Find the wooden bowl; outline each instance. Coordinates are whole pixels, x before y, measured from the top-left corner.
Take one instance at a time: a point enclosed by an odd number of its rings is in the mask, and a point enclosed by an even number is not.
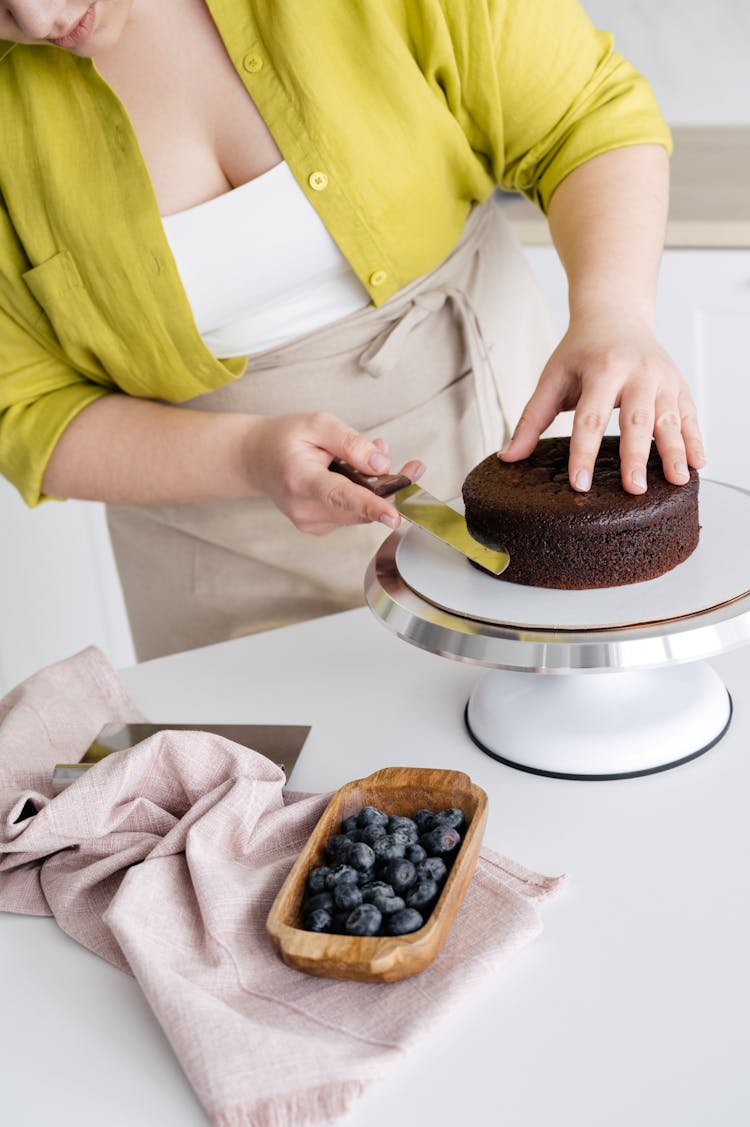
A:
[[[278,893],[267,918],[267,930],[282,959],[287,965],[314,975],[371,982],[392,982],[415,974],[431,964],[447,938],[476,865],[487,816],[487,796],[465,773],[449,770],[395,767],[379,770],[365,779],[351,781],[335,793]],[[389,814],[411,815],[421,808],[437,810],[453,807],[463,810],[467,823],[459,850],[432,913],[420,930],[398,937],[361,937],[306,931],[300,925],[300,912],[308,876],[313,867],[324,863],[324,845],[338,831],[343,820],[367,805],[378,807]]]

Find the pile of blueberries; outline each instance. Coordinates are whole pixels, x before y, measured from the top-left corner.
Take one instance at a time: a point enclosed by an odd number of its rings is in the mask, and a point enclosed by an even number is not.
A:
[[[422,808],[410,817],[388,814],[374,806],[365,806],[342,822],[339,833],[329,839],[324,848],[325,864],[313,868],[309,875],[301,908],[302,925],[305,930],[359,936],[397,936],[413,932],[422,927],[435,905],[460,846],[466,823],[464,813],[456,807],[435,812]]]

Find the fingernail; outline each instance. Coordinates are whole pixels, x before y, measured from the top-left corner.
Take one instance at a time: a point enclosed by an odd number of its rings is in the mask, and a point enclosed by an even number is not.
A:
[[[634,485],[639,488],[647,488],[647,482],[646,475],[642,468],[636,468],[631,475],[631,480]]]
[[[588,470],[579,470],[575,476],[574,483],[577,490],[582,491],[586,491],[589,489],[591,482],[591,476]]]
[[[380,474],[387,472],[390,464],[389,460],[383,453],[376,453],[370,456],[369,463],[368,463],[370,467],[375,473]]]
[[[398,527],[398,518],[391,516],[387,514],[383,514],[378,518],[379,522],[385,525],[394,530]]]
[[[673,465],[676,475],[685,477],[689,477],[689,471],[686,463],[682,461],[676,461]]]
[[[423,475],[427,467],[423,464],[420,464],[412,473],[412,480],[415,481],[419,480]]]

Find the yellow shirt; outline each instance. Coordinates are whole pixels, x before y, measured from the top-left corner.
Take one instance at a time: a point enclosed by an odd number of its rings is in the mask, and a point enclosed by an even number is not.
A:
[[[588,158],[617,146],[671,142],[647,82],[613,50],[611,35],[595,30],[575,0],[281,0],[210,0],[208,5],[235,66],[299,183],[377,305],[440,262],[457,242],[470,209],[499,186],[526,194],[544,209],[561,179]],[[166,240],[151,183],[125,109],[90,61],[53,47],[0,43],[0,470],[32,505],[39,501],[43,470],[62,431],[82,408],[109,391],[179,402],[214,389],[243,372],[245,358],[217,362],[201,340]]]

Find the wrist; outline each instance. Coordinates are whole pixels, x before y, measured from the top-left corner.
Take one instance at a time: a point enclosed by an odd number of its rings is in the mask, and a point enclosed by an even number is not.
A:
[[[266,458],[267,434],[271,419],[258,415],[242,415],[239,450],[239,471],[245,484],[248,496],[263,496],[267,491],[264,485],[264,469]]]
[[[621,327],[641,327],[653,331],[655,322],[655,307],[652,301],[630,295],[593,293],[589,294],[571,295],[569,303],[569,318],[571,327],[577,325],[605,324],[615,322]]]

